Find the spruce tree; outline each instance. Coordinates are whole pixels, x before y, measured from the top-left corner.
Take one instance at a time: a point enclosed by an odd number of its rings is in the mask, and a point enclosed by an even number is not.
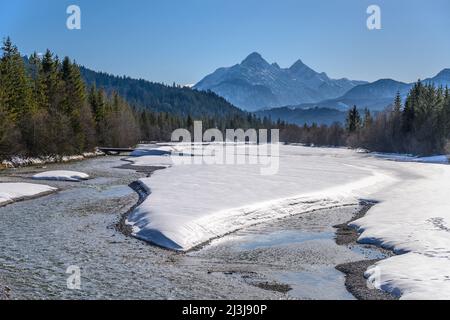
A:
[[[2,62],[0,71],[2,79],[2,84],[4,92],[4,106],[11,116],[12,120],[19,122],[26,118],[33,109],[33,105],[31,81],[27,74],[22,58],[16,46],[13,45],[9,37],[3,42],[2,50],[3,54],[1,60]]]
[[[406,100],[404,109],[402,115],[402,129],[404,133],[410,133],[413,131],[414,127],[414,123],[416,116],[415,105],[416,107],[416,98],[410,95],[409,95]]]
[[[73,136],[71,140],[74,151],[79,153],[83,151],[86,143],[88,143],[87,139],[87,135],[92,125],[92,116],[89,109],[86,108],[86,91],[85,86],[78,68],[67,56],[63,60],[60,72],[60,77],[62,81],[63,93],[62,107],[64,112],[70,120]]]
[[[402,110],[402,101],[401,96],[399,91],[397,91],[397,93],[394,102],[393,110],[394,114],[400,114]]]
[[[348,112],[347,118],[346,121],[346,128],[349,133],[353,133],[357,131],[361,126],[361,118],[358,110],[355,104]]]

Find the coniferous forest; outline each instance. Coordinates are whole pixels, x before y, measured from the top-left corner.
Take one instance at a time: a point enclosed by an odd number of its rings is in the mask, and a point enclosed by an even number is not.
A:
[[[374,151],[408,153],[423,155],[449,153],[450,127],[450,97],[448,88],[437,88],[432,85],[417,82],[404,101],[398,94],[392,105],[384,111],[374,114],[367,110],[354,107],[349,110],[345,125],[337,123],[328,126],[315,124],[300,126],[267,118],[260,119],[253,114],[244,112],[230,104],[224,99],[211,92],[202,92],[174,85],[170,86],[95,72],[79,66],[67,57],[60,59],[49,50],[41,56],[34,54],[27,58],[23,57],[8,37],[3,43],[0,64],[0,158],[7,158],[14,155],[27,156],[62,155],[72,155],[94,150],[96,146],[129,147],[140,141],[168,141],[174,128],[192,128],[193,120],[202,120],[204,128],[217,128],[221,130],[236,128],[279,128],[281,141],[319,145],[359,147]]]
[[[399,93],[392,104],[382,112],[373,114],[367,109],[360,110],[355,106],[348,111],[345,127],[337,123],[330,126],[321,126],[315,125],[299,127],[295,125],[279,124],[283,141],[310,144],[332,146],[348,146],[354,148],[363,148],[372,151],[395,153],[405,153],[419,155],[450,154],[450,93],[448,88],[436,87],[431,84],[424,84],[419,80],[409,92],[403,104]]]
[[[431,84],[424,85],[419,80],[410,91],[403,106],[401,96],[398,94],[392,106],[383,112],[373,116],[367,110],[361,115],[350,112],[347,121],[347,128],[351,129],[347,144],[352,147],[361,147],[371,150],[384,152],[407,153],[423,155],[450,153],[450,97],[448,88],[436,87]]]

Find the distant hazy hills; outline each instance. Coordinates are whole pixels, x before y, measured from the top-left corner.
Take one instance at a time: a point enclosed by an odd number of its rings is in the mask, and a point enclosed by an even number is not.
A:
[[[350,107],[354,105],[361,109],[368,108],[373,111],[383,110],[392,103],[398,91],[404,98],[413,84],[400,82],[390,79],[381,79],[371,83],[345,79],[331,79],[324,73],[319,73],[313,70],[299,60],[289,68],[280,68],[276,63],[270,64],[257,53],[252,53],[241,63],[228,68],[221,68],[207,76],[193,87],[199,90],[210,90],[225,98],[229,102],[245,110],[256,111],[259,115],[270,116],[274,119],[280,119],[300,124],[314,122],[327,124],[345,119],[344,112]],[[434,77],[423,80],[424,83],[432,83],[438,86],[450,86],[450,69],[445,69]]]
[[[210,90],[223,97],[233,104],[245,110],[252,111],[282,106],[316,102],[339,97],[358,85],[366,83],[362,81],[354,81],[346,79],[331,79],[324,73],[319,73],[313,70],[299,60],[289,68],[280,68],[277,63],[270,64],[257,53],[253,53],[240,63],[228,68],[221,68],[206,77],[193,87],[199,90]]]
[[[260,111],[256,112],[257,115],[261,117],[269,117],[275,121],[279,119],[285,121],[289,123],[294,123],[300,125],[309,124],[307,125],[312,125],[313,123],[330,125],[336,122],[344,123],[347,115],[347,113],[336,109],[324,108],[295,109],[293,109],[286,107],[280,107],[282,108],[277,108]]]
[[[309,108],[328,108],[341,110],[345,111],[346,110],[354,105],[358,106],[358,108],[367,108],[373,111],[379,111],[384,109],[393,102],[394,98],[399,91],[403,97],[407,94],[412,85],[389,79],[382,79],[371,83],[369,83],[357,86],[351,89],[342,96],[335,99],[331,99],[313,103],[295,105],[290,108],[294,108],[304,109]]]

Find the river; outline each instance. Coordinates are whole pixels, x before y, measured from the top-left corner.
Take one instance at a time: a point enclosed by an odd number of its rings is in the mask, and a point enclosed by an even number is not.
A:
[[[384,257],[378,251],[360,246],[339,246],[334,242],[335,232],[333,226],[348,221],[359,208],[355,206],[304,214],[251,227],[213,241],[202,248],[185,254],[165,250],[124,235],[115,227],[122,215],[137,202],[139,196],[127,185],[145,175],[133,170],[118,168],[125,163],[119,157],[101,157],[74,163],[49,165],[44,168],[32,167],[0,171],[1,182],[32,182],[30,177],[37,172],[48,170],[73,170],[87,173],[93,178],[79,183],[46,181],[41,183],[57,187],[59,191],[51,195],[0,207],[0,283],[11,288],[11,299],[292,299],[354,299],[344,286],[345,275],[336,270],[335,266],[342,263]],[[77,266],[81,272],[81,290],[68,289],[67,283],[69,266]]]

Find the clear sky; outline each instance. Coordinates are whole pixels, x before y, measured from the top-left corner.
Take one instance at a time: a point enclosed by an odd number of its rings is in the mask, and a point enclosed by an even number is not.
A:
[[[450,68],[450,0],[212,0],[19,0],[0,0],[0,37],[10,36],[23,54],[42,52],[49,48],[61,56],[68,55],[78,62],[90,68],[120,75],[127,75],[160,82],[186,84],[195,83],[207,74],[222,66],[230,66],[241,61],[251,52],[257,51],[270,62],[278,62],[280,66],[287,67],[300,58],[309,66],[334,78],[343,77],[372,81],[381,78],[392,78],[403,81],[412,81],[434,75],[444,68]],[[372,4],[380,5],[382,15],[382,30],[369,31],[366,26],[366,8]],[[70,30],[66,29],[66,9],[70,4],[80,5],[82,30]]]

